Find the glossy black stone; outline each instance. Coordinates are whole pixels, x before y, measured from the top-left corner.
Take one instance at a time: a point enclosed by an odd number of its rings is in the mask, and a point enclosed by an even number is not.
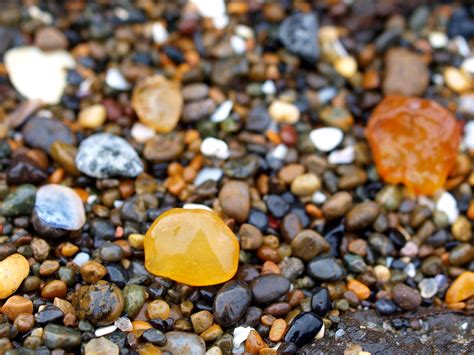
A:
[[[251,301],[251,291],[245,282],[232,280],[228,282],[221,287],[215,296],[212,308],[215,322],[224,327],[229,327],[235,324],[243,317],[249,306]]]
[[[167,343],[167,339],[165,335],[162,331],[155,329],[146,329],[142,336],[145,341],[154,344],[152,345],[163,346]]]
[[[329,292],[327,288],[323,287],[316,290],[311,299],[311,310],[318,315],[322,317],[326,315],[331,308],[331,302]]]
[[[275,301],[279,298],[284,295],[289,291],[290,285],[289,280],[282,276],[273,274],[266,274],[258,277],[251,282],[251,287],[253,300],[257,303],[264,304],[270,303]]]
[[[284,338],[285,342],[292,342],[300,347],[312,341],[323,325],[323,321],[319,316],[314,313],[310,312],[303,312],[298,315],[293,321],[290,326]]]
[[[334,258],[330,257],[326,257],[318,257],[309,262],[307,269],[309,275],[314,278],[323,281],[334,281],[342,279],[344,277],[345,273],[344,269],[338,264]]]

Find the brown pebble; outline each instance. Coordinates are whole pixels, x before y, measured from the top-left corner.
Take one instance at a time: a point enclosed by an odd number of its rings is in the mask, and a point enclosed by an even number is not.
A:
[[[41,265],[39,271],[40,275],[43,276],[49,276],[51,275],[58,270],[60,266],[58,261],[56,260],[45,260]]]
[[[33,312],[33,304],[31,300],[27,298],[18,295],[14,295],[7,299],[7,300],[1,308],[1,312],[8,317],[9,320],[13,322],[17,316],[21,313],[25,313],[32,314]]]
[[[347,192],[343,191],[336,193],[332,196],[323,204],[322,211],[326,219],[330,220],[338,218],[343,216],[347,213],[350,208],[352,204],[352,196]]]
[[[62,49],[66,49],[68,46],[68,41],[65,35],[61,31],[54,27],[43,27],[36,32],[35,39],[35,45],[41,49],[45,51],[50,51]]]
[[[291,242],[292,251],[293,255],[294,255],[305,261],[309,261],[318,255],[329,251],[330,247],[327,241],[320,235],[316,232],[309,229],[305,229],[299,233]]]
[[[246,221],[248,217],[250,209],[250,199],[249,186],[245,182],[233,180],[224,184],[219,193],[219,202],[225,214],[232,218],[234,218],[237,222],[241,223]]]
[[[25,333],[32,329],[35,323],[35,319],[32,313],[19,313],[15,319],[14,324],[15,328],[21,333]]]
[[[91,260],[82,265],[80,269],[80,273],[84,281],[88,282],[89,283],[95,283],[101,279],[107,274],[107,270],[105,266],[104,266],[98,262],[93,260]]]
[[[270,329],[269,335],[269,339],[274,342],[279,342],[282,338],[286,331],[287,327],[287,325],[284,319],[276,319],[274,323],[272,325]]]
[[[245,351],[246,351],[253,355],[254,354],[258,354],[261,349],[267,347],[267,344],[265,343],[260,335],[257,331],[252,329],[250,332],[248,337],[245,342]]]
[[[55,298],[56,297],[63,298],[66,296],[67,290],[67,286],[65,282],[61,280],[53,280],[46,283],[41,292],[41,296],[46,299],[51,300]]]
[[[223,332],[222,328],[218,324],[214,324],[202,333],[201,334],[200,336],[205,340],[203,341],[209,342],[213,341],[217,339],[221,336],[222,336]]]
[[[240,243],[242,250],[255,250],[259,248],[262,244],[263,238],[262,234],[260,230],[254,226],[250,224],[245,223],[241,225],[239,231]]]
[[[204,310],[199,312],[195,313],[191,316],[191,322],[192,322],[195,333],[200,334],[209,328],[210,328],[213,323],[213,317],[212,313],[206,310]]]
[[[163,320],[168,318],[170,314],[170,306],[165,301],[161,300],[157,300],[150,302],[147,307],[146,313],[148,318],[151,319],[159,318],[163,319]]]
[[[410,287],[402,283],[398,283],[393,290],[393,298],[396,303],[402,308],[409,311],[414,310],[420,306],[422,301],[421,295],[417,290]]]

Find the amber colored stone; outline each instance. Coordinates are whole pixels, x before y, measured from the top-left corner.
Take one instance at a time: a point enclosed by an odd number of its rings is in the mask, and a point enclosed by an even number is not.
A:
[[[18,295],[14,295],[9,298],[1,308],[1,313],[7,316],[10,321],[14,321],[18,315],[18,314],[23,313],[33,314],[33,304],[31,300],[27,298]]]
[[[133,321],[132,324],[133,328],[132,333],[134,336],[139,337],[142,335],[145,330],[153,328],[148,322],[139,320],[135,320],[137,321]]]
[[[237,270],[239,254],[239,244],[237,238],[217,214],[204,210],[175,208],[164,213],[156,219],[146,234],[144,242],[145,254],[145,265],[148,270],[155,275],[167,277],[179,282],[194,286],[202,286],[218,284],[226,281],[233,277]]]
[[[250,332],[248,337],[245,342],[245,351],[253,355],[258,354],[260,350],[267,347],[267,345],[263,340],[258,332],[252,329]]]
[[[453,283],[450,286],[446,293],[445,300],[448,303],[457,303],[468,299],[474,295],[474,272],[469,271],[465,271],[455,279]]]
[[[150,302],[147,307],[146,313],[148,318],[151,319],[161,318],[163,320],[168,318],[170,314],[170,307],[165,301],[161,300],[156,300],[151,302]]]
[[[415,193],[431,195],[444,185],[448,175],[456,160],[456,156],[460,139],[460,127],[453,115],[447,110],[434,101],[412,97],[394,96],[386,97],[374,110],[369,120],[366,132],[374,157],[378,172],[385,181],[393,184],[402,183]]]
[[[371,292],[369,288],[361,282],[354,279],[348,280],[347,289],[350,291],[354,292],[360,300],[364,300],[370,297]]]

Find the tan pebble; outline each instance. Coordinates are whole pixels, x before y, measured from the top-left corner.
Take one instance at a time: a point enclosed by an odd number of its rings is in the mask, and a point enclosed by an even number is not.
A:
[[[454,91],[458,93],[462,93],[468,91],[472,85],[472,81],[469,74],[461,70],[454,67],[447,67],[444,72],[444,78],[447,86]]]
[[[99,338],[93,338],[85,345],[84,350],[85,355],[119,355],[119,346],[104,337]]]
[[[26,313],[33,314],[33,304],[31,300],[27,298],[18,295],[14,295],[9,298],[2,307],[1,310],[2,313],[7,316],[10,321],[14,321],[18,314],[22,313]]]
[[[68,301],[61,298],[55,297],[57,298],[54,298],[53,304],[61,310],[65,315],[70,314],[76,315],[76,311],[73,305],[69,302]]]
[[[276,319],[273,323],[270,329],[269,335],[269,339],[273,342],[279,342],[282,338],[286,331],[287,327],[287,325],[284,319]]]
[[[312,194],[321,188],[321,184],[320,179],[316,175],[311,173],[303,174],[295,178],[291,184],[291,189],[292,193],[298,196],[307,196]]]
[[[94,129],[101,127],[105,123],[107,113],[104,105],[100,104],[97,104],[90,106],[81,110],[78,117],[78,122],[83,128]]]
[[[300,112],[298,108],[294,104],[279,100],[274,100],[270,105],[268,109],[269,114],[274,121],[278,123],[286,123],[293,124],[299,121],[300,117]]]
[[[163,320],[168,318],[170,314],[170,307],[165,301],[161,300],[157,300],[150,302],[147,307],[146,313],[149,319],[161,318]]]
[[[54,260],[45,260],[41,265],[39,270],[39,274],[42,276],[49,276],[51,275],[58,270],[60,266],[58,261]]]
[[[264,348],[260,349],[260,350],[258,354],[261,355],[275,355],[277,354],[277,350],[272,348]]]
[[[135,249],[139,250],[143,250],[144,246],[144,237],[146,237],[142,234],[130,234],[128,238],[130,245]]]
[[[213,323],[213,315],[209,311],[205,310],[198,312],[191,315],[191,322],[192,322],[195,333],[200,334],[209,328]]]
[[[291,184],[294,179],[298,176],[304,174],[305,170],[305,169],[304,165],[300,164],[288,164],[281,169],[278,174],[279,179],[281,180],[286,184]]]
[[[213,341],[217,339],[221,336],[222,336],[223,332],[222,328],[218,324],[214,324],[205,331],[199,335],[205,340],[203,341],[209,342]]]
[[[65,282],[61,280],[52,280],[47,283],[43,288],[41,292],[41,297],[51,300],[55,298],[56,297],[63,298],[66,296],[67,290],[67,286]]]
[[[354,76],[356,74],[357,70],[357,63],[355,59],[351,56],[345,56],[343,57],[337,58],[334,64],[334,68],[339,74],[345,78],[350,78]]]
[[[378,281],[384,283],[389,281],[391,276],[391,274],[390,270],[386,267],[382,265],[377,265],[376,267],[375,265],[374,272],[376,277]]]
[[[260,350],[267,347],[267,345],[261,337],[259,333],[255,330],[252,329],[249,334],[245,342],[245,350],[251,354],[259,354]]]
[[[25,333],[32,329],[35,323],[35,319],[32,313],[20,313],[15,319],[14,324],[15,328],[21,333]]]
[[[69,242],[67,242],[63,244],[61,248],[61,254],[66,257],[70,257],[75,255],[79,250],[79,247]]]
[[[0,262],[0,299],[6,298],[15,292],[21,284],[24,279],[28,276],[30,268],[29,264],[26,258],[19,254],[13,254]]]
[[[218,346],[214,346],[212,347],[208,350],[206,351],[205,355],[222,355],[222,351]]]
[[[95,283],[101,279],[107,274],[107,270],[105,266],[104,266],[98,262],[97,261],[91,260],[82,265],[80,269],[80,273],[83,280],[89,283]]]

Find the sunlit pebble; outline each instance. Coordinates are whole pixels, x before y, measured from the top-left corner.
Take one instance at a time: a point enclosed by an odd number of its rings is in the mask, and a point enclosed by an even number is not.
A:
[[[136,122],[132,127],[131,131],[131,135],[134,140],[139,143],[144,143],[148,140],[156,135],[155,131],[149,127],[138,122]]]
[[[109,68],[107,71],[105,81],[108,86],[116,90],[123,91],[129,90],[131,86],[130,85],[127,80],[123,77],[122,73],[116,68]]]
[[[276,92],[276,88],[274,82],[271,80],[266,80],[261,87],[262,92],[267,95],[274,95]]]
[[[463,142],[465,146],[468,150],[470,150],[474,151],[474,121],[470,121],[465,125],[464,130],[464,137]]]
[[[212,209],[205,205],[201,204],[187,203],[188,204],[184,204],[183,207],[185,209],[195,209],[206,210],[212,212]]]
[[[74,257],[73,261],[76,265],[80,267],[90,260],[90,255],[84,252],[80,252]]]
[[[108,326],[96,329],[94,334],[95,334],[96,337],[100,337],[111,333],[118,329],[116,325],[110,325]]]
[[[251,327],[247,327],[239,326],[234,329],[233,336],[233,343],[234,349],[238,349],[241,345],[248,337],[250,333],[253,328]]]
[[[352,145],[343,149],[334,151],[333,152],[329,154],[328,159],[329,163],[332,164],[349,164],[355,161],[355,149],[353,145]]]
[[[245,53],[246,49],[246,44],[245,40],[238,36],[235,35],[231,37],[230,42],[232,48],[237,55],[239,55]]]
[[[113,204],[115,209],[116,207],[117,209],[121,207],[122,206],[124,202],[121,200],[115,200]]]
[[[469,46],[465,38],[459,35],[454,38],[454,42],[455,41],[459,54],[460,54],[465,57],[468,57],[471,53]]]
[[[221,122],[228,118],[232,110],[233,106],[233,102],[231,100],[227,100],[220,104],[219,106],[216,110],[211,116],[211,121],[217,123]]]
[[[120,330],[124,332],[129,332],[133,330],[133,326],[132,323],[129,318],[123,317],[119,317],[114,323],[116,327]]]
[[[429,41],[432,47],[435,48],[445,48],[448,43],[448,38],[444,32],[434,31],[429,34]]]
[[[223,16],[213,18],[213,24],[216,29],[224,29],[229,23],[229,17],[226,15],[221,15]]]
[[[169,36],[167,30],[164,25],[160,22],[154,22],[152,26],[152,35],[153,39],[156,44],[163,44],[167,42]]]
[[[410,277],[414,277],[416,274],[416,269],[414,264],[412,263],[410,263],[406,265],[403,271],[404,271],[405,275],[406,274]]]
[[[312,196],[312,202],[316,204],[320,204],[324,203],[327,199],[326,195],[323,193],[319,191],[316,191]]]
[[[229,148],[225,142],[221,140],[212,137],[208,137],[202,141],[200,149],[202,154],[206,156],[214,157],[225,160],[225,159],[229,158],[230,154]]]
[[[284,160],[288,152],[288,148],[287,146],[283,144],[278,144],[274,149],[270,155],[279,160]]]
[[[444,191],[441,195],[436,202],[436,210],[444,212],[447,216],[449,221],[451,224],[455,222],[459,215],[459,211],[457,206],[457,202],[453,195],[450,193],[446,191]]]
[[[199,171],[199,172],[193,182],[195,186],[199,186],[200,185],[206,181],[210,180],[213,181],[219,181],[223,175],[223,171],[221,169],[215,168],[208,168],[206,167]]]
[[[309,135],[310,140],[317,150],[324,152],[329,152],[336,148],[343,140],[344,135],[341,129],[333,127],[325,127],[312,130]]]
[[[235,34],[246,39],[250,39],[254,38],[254,34],[253,30],[249,27],[244,25],[237,25],[235,28]]]

